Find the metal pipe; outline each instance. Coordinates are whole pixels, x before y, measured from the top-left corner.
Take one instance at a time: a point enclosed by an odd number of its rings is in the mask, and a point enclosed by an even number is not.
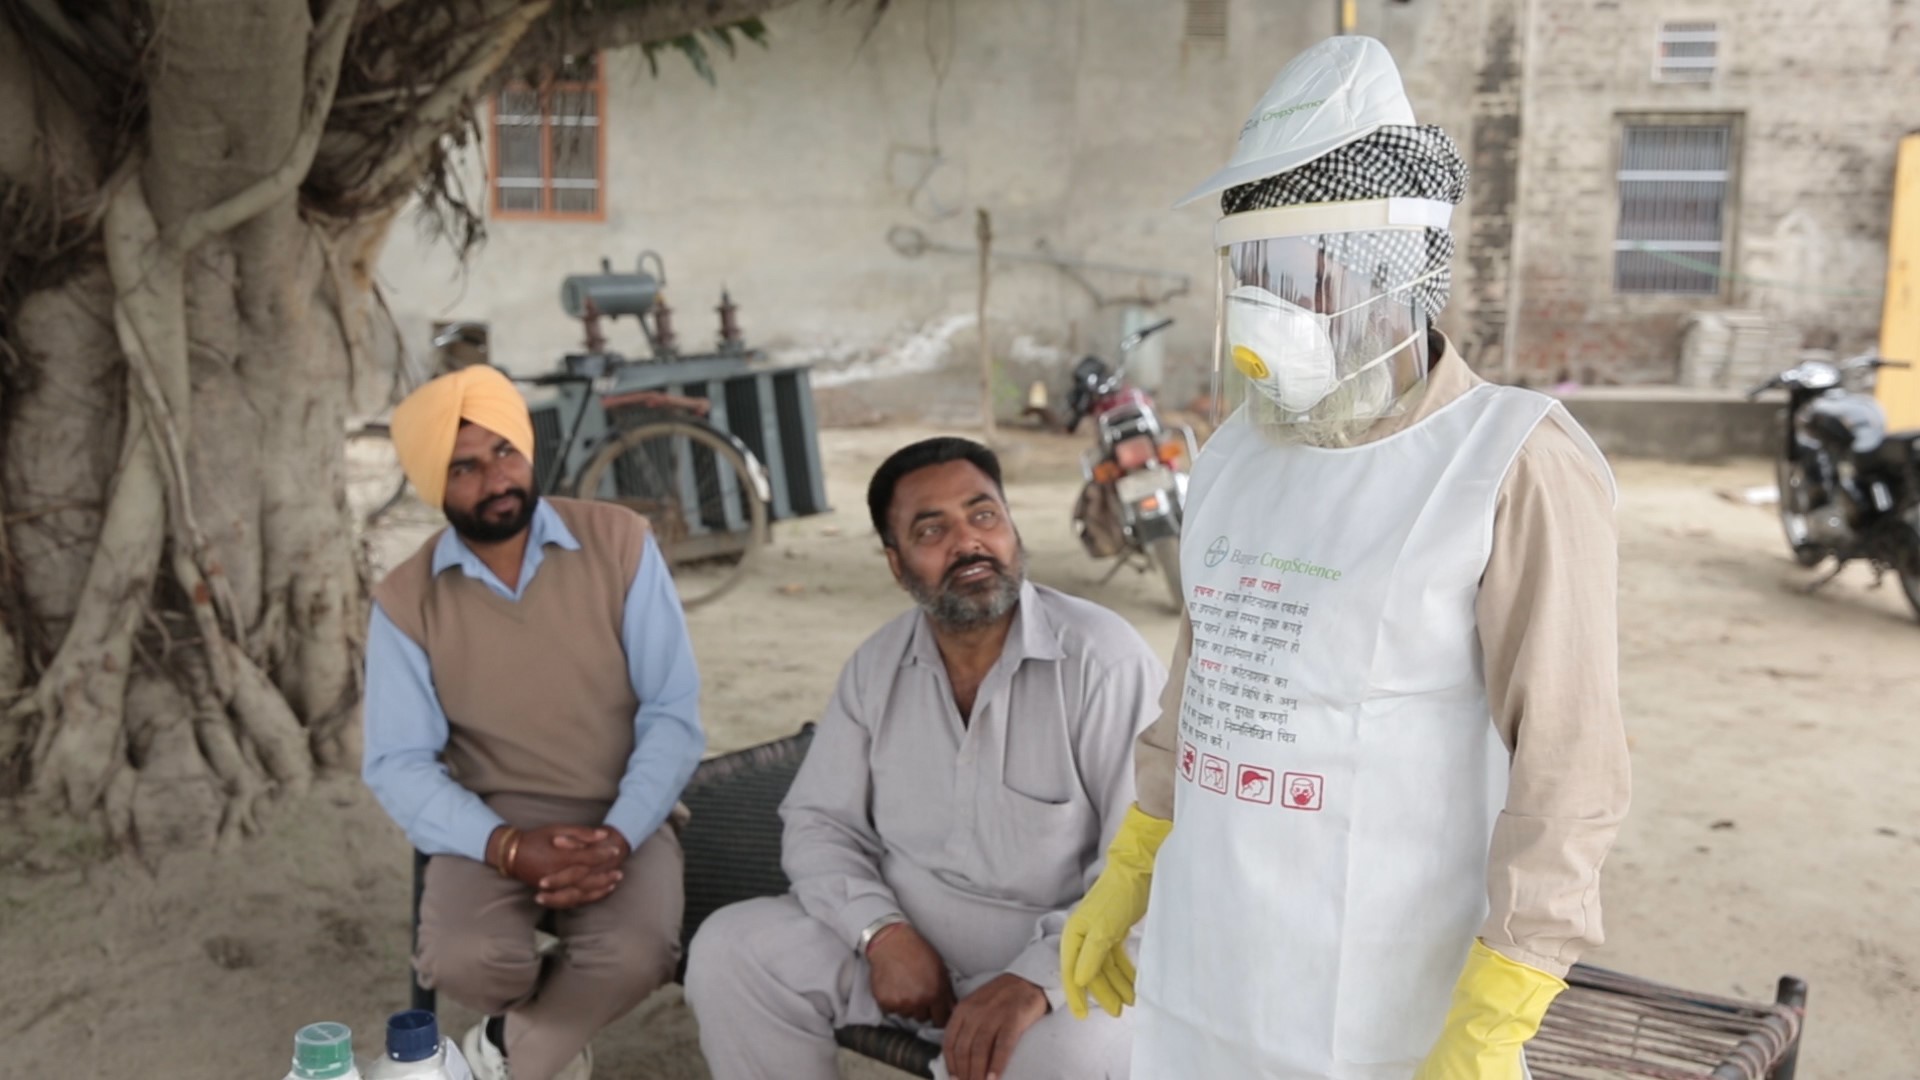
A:
[[[1043,239],[1037,242],[1040,253],[991,251],[991,259],[1050,266],[1087,292],[1097,308],[1104,308],[1117,303],[1135,303],[1151,307],[1190,293],[1190,275],[1169,270],[1130,266],[1062,257],[1052,252]],[[1142,295],[1117,298],[1106,297],[1082,274],[1083,270],[1161,279],[1174,283],[1155,296]],[[929,251],[944,254],[978,256],[979,248],[931,242],[919,229],[908,226],[897,226],[889,230],[888,243],[899,254],[912,259]]]
[[[1776,1002],[1792,1008],[1803,1017],[1808,995],[1808,987],[1805,980],[1789,975],[1779,979]],[[1770,1075],[1771,1080],[1795,1080],[1798,1056],[1804,1033],[1804,1024],[1795,1034],[1793,1040],[1774,1067]]]
[[[1058,267],[1090,270],[1179,281],[1183,285],[1190,285],[1190,275],[1174,271],[1092,261],[1061,256],[1049,252],[1033,253],[993,251],[991,257],[997,260],[1042,263]],[[899,254],[911,258],[927,252],[977,256],[978,247],[947,244],[928,240],[921,230],[908,226],[896,226],[888,232],[888,242]]]

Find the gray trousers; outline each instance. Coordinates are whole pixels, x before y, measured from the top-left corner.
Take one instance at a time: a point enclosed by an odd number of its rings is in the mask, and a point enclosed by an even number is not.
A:
[[[786,896],[748,901],[722,909],[703,922],[690,947],[685,995],[699,1022],[702,1050],[715,1080],[839,1080],[833,1031],[845,1026],[893,1024],[938,1041],[940,1032],[883,1015],[871,993],[869,967],[831,928],[807,915],[795,898]],[[1077,1020],[1065,1009],[1052,1012],[1026,1031],[1018,1043],[1003,1080],[1125,1080],[1129,1076],[1131,1033],[1126,1021],[1112,1019],[1095,1007],[1088,1020]],[[1000,974],[987,972],[956,984],[956,995],[962,998]],[[946,1078],[944,1063],[935,1062],[935,1077]]]
[[[423,985],[436,988],[462,1004],[488,1015],[506,1014],[506,1049],[514,1080],[548,1080],[578,1054],[599,1029],[622,1016],[671,979],[676,965],[683,902],[681,846],[671,826],[664,826],[632,852],[623,868],[625,877],[612,894],[595,903],[556,914],[555,927],[562,951],[544,962],[536,952],[534,930],[545,911],[534,902],[534,890],[478,862],[455,856],[435,856],[427,865],[416,965]],[[502,795],[489,802],[506,820],[523,829],[553,824],[597,825],[607,804],[545,797]]]

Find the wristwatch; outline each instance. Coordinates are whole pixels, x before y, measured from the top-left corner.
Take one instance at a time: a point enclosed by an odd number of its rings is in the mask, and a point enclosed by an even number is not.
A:
[[[882,916],[871,923],[861,932],[859,943],[859,953],[861,957],[865,957],[875,937],[884,929],[889,926],[907,921],[903,915],[895,913]]]

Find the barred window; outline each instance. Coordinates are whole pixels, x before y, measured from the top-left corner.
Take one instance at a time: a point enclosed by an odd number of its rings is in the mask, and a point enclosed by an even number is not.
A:
[[[514,84],[498,92],[493,103],[491,183],[495,216],[597,219],[603,216],[605,91],[599,56],[570,59],[554,76],[538,85]]]
[[[1615,289],[1617,293],[1715,294],[1721,291],[1721,277],[1725,262],[1725,230],[1733,162],[1735,130],[1732,118],[1703,123],[1633,122],[1623,123],[1618,183],[1620,208],[1615,245]]]
[[[1190,41],[1224,41],[1227,36],[1227,0],[1186,0],[1185,36]]]
[[[1711,82],[1715,75],[1719,56],[1720,37],[1717,23],[1710,21],[1672,21],[1662,23],[1657,33],[1654,75],[1655,82]]]

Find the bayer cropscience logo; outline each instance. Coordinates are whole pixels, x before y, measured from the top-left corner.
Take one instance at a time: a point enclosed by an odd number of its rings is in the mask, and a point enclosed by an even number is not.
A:
[[[1216,567],[1227,558],[1231,550],[1231,546],[1226,536],[1222,534],[1215,539],[1205,552],[1204,565],[1208,568]]]

